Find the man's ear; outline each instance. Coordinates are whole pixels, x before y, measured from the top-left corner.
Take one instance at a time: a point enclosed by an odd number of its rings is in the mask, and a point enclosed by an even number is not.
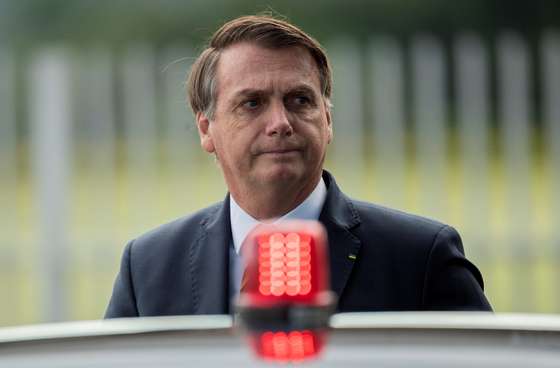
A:
[[[210,121],[203,112],[197,112],[196,117],[196,121],[199,135],[202,148],[209,153],[214,153],[215,151],[214,143],[212,137],[210,129]]]
[[[327,130],[328,138],[328,143],[330,144],[333,138],[333,130],[331,114],[331,106],[329,101],[326,101],[325,103],[325,107],[327,122],[327,126],[328,132]]]

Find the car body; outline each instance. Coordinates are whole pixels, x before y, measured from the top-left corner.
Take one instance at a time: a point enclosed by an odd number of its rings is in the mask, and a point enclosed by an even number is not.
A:
[[[413,313],[361,313],[339,314],[331,316],[328,343],[317,359],[306,361],[307,366],[337,367],[560,367],[560,317],[548,315],[532,315],[477,313]],[[185,316],[140,318],[58,323],[4,328],[0,328],[0,367],[120,367],[124,366],[139,367],[257,367],[271,365],[256,357],[247,344],[246,334],[230,316]]]

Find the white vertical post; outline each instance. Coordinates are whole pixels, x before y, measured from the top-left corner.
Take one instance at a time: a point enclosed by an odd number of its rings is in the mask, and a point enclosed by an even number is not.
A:
[[[442,47],[436,39],[427,35],[420,35],[414,40],[412,48],[413,78],[413,89],[414,101],[413,110],[415,121],[416,153],[418,178],[418,194],[420,207],[422,212],[435,217],[443,216],[447,199],[446,180],[445,176],[446,158],[446,104],[445,81],[445,67]]]
[[[192,113],[189,108],[186,93],[186,78],[195,56],[194,51],[188,46],[183,46],[175,45],[167,48],[164,52],[163,74],[164,80],[165,115],[163,136],[165,141],[170,143],[165,145],[165,150],[168,162],[178,169],[187,165],[191,165],[194,163],[189,161],[188,153],[194,148],[199,149],[199,143],[197,129]]]
[[[83,79],[80,88],[84,98],[84,117],[85,128],[84,132],[89,144],[88,149],[89,165],[92,171],[102,180],[111,186],[115,184],[114,183],[116,132],[114,110],[114,99],[113,84],[114,76],[112,64],[112,56],[109,50],[101,48],[92,48],[83,53],[80,62],[80,73]],[[112,222],[110,216],[103,221]]]
[[[525,43],[518,35],[511,33],[505,33],[499,38],[498,55],[499,111],[503,149],[506,194],[505,198],[507,227],[506,244],[513,257],[512,281],[513,285],[511,300],[516,311],[527,311],[532,309],[533,276],[531,266],[533,253],[530,234],[531,230],[530,182],[530,152],[529,145],[531,132],[529,124],[531,109],[530,103],[529,64],[527,47]]]
[[[115,127],[112,58],[108,50],[101,48],[91,48],[81,51],[76,60],[77,81],[76,106],[79,129],[74,135],[79,145],[77,151],[86,165],[81,167],[83,176],[91,178],[100,184],[94,188],[90,188],[80,201],[88,204],[88,225],[94,228],[101,229],[108,237],[115,224],[113,205],[115,201],[113,188],[115,184],[116,131]],[[91,239],[92,242],[99,242],[99,239]],[[103,253],[107,254],[107,249],[103,249]]]
[[[551,277],[556,281],[560,275],[558,268],[560,261],[560,236],[557,219],[560,212],[560,31],[548,31],[544,36],[542,41],[541,56],[542,63],[541,68],[542,74],[541,78],[543,89],[543,100],[544,134],[548,155],[547,159],[549,176],[550,200],[547,216],[549,220],[548,226],[550,230],[547,242],[549,246],[546,253],[552,256],[552,267],[555,271]],[[553,310],[558,311],[560,306],[560,292],[557,287],[557,283],[553,281],[549,290],[554,290],[554,306]]]
[[[32,150],[33,183],[35,190],[39,224],[38,239],[39,248],[37,261],[39,265],[37,277],[41,296],[42,321],[61,321],[67,316],[66,304],[68,300],[66,283],[67,257],[67,216],[69,189],[68,183],[70,164],[71,122],[68,57],[63,49],[48,48],[36,53],[31,66],[29,83],[30,99],[30,127]]]
[[[5,47],[0,47],[0,112],[1,110],[0,119],[0,173],[4,178],[4,180],[15,180],[16,154],[16,145],[15,96],[15,57],[11,51]]]
[[[490,184],[489,175],[489,159],[490,155],[489,146],[489,85],[488,60],[487,53],[480,39],[472,34],[463,34],[456,40],[454,52],[456,63],[455,73],[456,79],[457,113],[463,171],[463,202],[465,217],[465,238],[471,238],[468,248],[477,253],[487,254],[498,251],[487,246],[490,236],[489,219],[490,205],[489,188]]]
[[[334,165],[333,172],[343,188],[354,195],[359,195],[359,191],[363,190],[365,164],[364,159],[364,145],[363,140],[364,136],[362,90],[362,65],[359,45],[353,40],[346,38],[341,38],[330,44],[328,48],[333,70],[333,89],[332,108],[334,139],[332,145],[331,154],[334,159],[330,160]]]
[[[368,106],[373,122],[371,136],[373,159],[375,170],[375,187],[379,195],[380,202],[399,208],[404,208],[406,204],[404,199],[406,187],[405,163],[405,137],[403,57],[401,47],[395,39],[385,36],[372,39],[369,50],[369,56],[371,72],[370,84],[372,93],[371,102]]]
[[[11,213],[15,210],[15,192],[17,185],[17,162],[16,145],[17,141],[16,120],[15,108],[16,104],[15,93],[16,89],[15,78],[15,58],[12,52],[8,48],[2,47],[0,50],[0,151],[0,177],[2,181],[1,187],[4,188],[1,202],[2,208],[7,209],[6,214]],[[12,214],[3,218],[2,225],[7,231],[3,231],[1,236],[13,233],[15,228],[15,218]]]
[[[544,119],[544,135],[548,150],[549,158],[548,156],[551,178],[551,182],[553,206],[550,216],[556,216],[560,211],[560,104],[560,32],[554,32],[550,31],[543,39],[542,50],[542,71]],[[556,227],[555,228],[558,238],[560,239]],[[560,242],[556,243],[560,246]]]
[[[77,73],[77,96],[80,104],[76,106],[80,131],[75,134],[80,145],[76,151],[85,165],[80,168],[79,180],[85,180],[96,185],[77,187],[79,208],[75,208],[75,212],[82,220],[75,226],[80,226],[80,238],[74,240],[74,244],[80,244],[80,249],[74,253],[82,255],[76,261],[85,261],[81,269],[88,282],[87,286],[78,291],[82,305],[81,314],[89,319],[104,309],[106,301],[99,296],[109,295],[117,261],[123,244],[116,246],[114,242],[118,227],[116,212],[116,134],[114,110],[114,89],[113,56],[109,50],[101,47],[93,47],[80,52],[75,66]],[[84,238],[83,234],[91,234]]]
[[[178,214],[189,213],[204,205],[201,201],[208,200],[201,195],[203,186],[208,187],[208,182],[202,183],[198,178],[205,175],[191,175],[195,173],[200,173],[202,166],[207,165],[207,161],[198,159],[203,155],[199,142],[196,124],[187,100],[186,91],[186,78],[196,54],[193,49],[187,45],[171,45],[164,50],[162,68],[163,82],[164,110],[165,116],[163,122],[163,141],[166,175],[168,179],[165,183],[164,199],[163,203],[170,208],[165,209],[166,214],[174,211]],[[219,178],[219,170],[214,170]]]
[[[97,178],[101,184],[102,191],[94,191],[93,205],[95,206],[95,224],[108,235],[115,225],[114,211],[115,195],[114,189],[115,185],[116,157],[116,132],[114,110],[114,90],[113,86],[114,76],[112,62],[112,56],[108,49],[94,48],[87,53],[87,60],[83,60],[81,69],[84,77],[83,91],[88,102],[85,116],[87,125],[86,132],[90,144],[88,144],[89,169],[93,176]],[[103,252],[107,255],[106,248]]]
[[[127,209],[130,213],[133,226],[138,227],[133,231],[144,231],[146,227],[155,225],[156,194],[158,181],[156,170],[157,147],[156,110],[155,79],[155,56],[152,48],[142,44],[138,44],[129,47],[125,52],[122,64],[124,115],[124,137],[126,146],[127,192]]]
[[[507,33],[501,36],[498,52],[499,60],[499,108],[502,131],[504,161],[507,187],[509,188],[506,202],[509,207],[507,212],[510,223],[511,231],[516,232],[516,237],[528,235],[530,220],[529,179],[529,157],[530,130],[529,123],[531,105],[530,107],[529,62],[527,48],[525,42],[516,35],[511,33]],[[524,255],[529,248],[525,238],[517,238],[511,249]]]
[[[9,47],[0,47],[0,188],[0,214],[3,214],[0,218],[0,287],[2,291],[2,297],[5,302],[0,307],[0,311],[7,322],[10,318],[18,322],[18,312],[22,309],[23,301],[20,297],[20,289],[13,285],[19,281],[16,277],[22,266],[19,262],[18,253],[18,236],[22,230],[18,228],[17,215],[17,195],[18,187],[16,115],[15,111],[16,101],[15,94],[16,88],[16,65],[15,56]]]

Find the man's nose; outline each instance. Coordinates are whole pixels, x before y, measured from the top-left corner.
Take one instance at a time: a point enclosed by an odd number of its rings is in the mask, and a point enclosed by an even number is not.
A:
[[[271,136],[275,135],[284,136],[291,136],[293,133],[293,127],[290,120],[290,117],[286,108],[283,103],[274,103],[270,105],[269,110],[267,115],[266,128],[266,134]]]

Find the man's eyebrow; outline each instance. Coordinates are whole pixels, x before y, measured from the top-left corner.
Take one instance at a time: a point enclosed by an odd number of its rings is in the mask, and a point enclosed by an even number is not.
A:
[[[315,94],[315,89],[311,86],[307,84],[299,84],[291,88],[290,87],[289,93],[294,93],[303,92],[311,94]]]
[[[263,89],[251,88],[245,88],[238,91],[235,91],[229,100],[231,102],[235,102],[242,98],[246,97],[265,96],[271,92]],[[287,92],[288,94],[301,93],[316,94],[314,88],[310,85],[303,83],[291,87]]]
[[[232,97],[234,99],[241,97],[248,96],[254,96],[259,95],[266,94],[266,91],[261,89],[247,88],[234,92],[234,93]]]
[[[261,96],[266,93],[266,91],[261,89],[249,88],[245,88],[238,91],[235,91],[228,99],[228,103],[230,104],[234,104],[238,102],[240,100],[246,97],[252,97]]]

